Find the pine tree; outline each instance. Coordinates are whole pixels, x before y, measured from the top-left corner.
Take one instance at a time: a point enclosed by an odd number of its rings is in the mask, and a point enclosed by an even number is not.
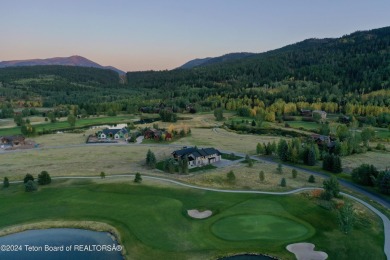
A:
[[[181,161],[182,165],[181,163],[182,173],[184,174],[188,174],[189,170],[188,167],[188,158],[186,157]]]
[[[38,176],[38,184],[41,185],[46,185],[51,183],[51,178],[48,172],[46,171],[42,171]]]
[[[309,179],[308,180],[309,183],[315,183],[315,179],[314,175],[310,175]]]
[[[140,173],[138,171],[135,175],[134,182],[137,183],[141,183],[142,182],[142,178]]]
[[[156,166],[156,162],[157,164],[156,158],[153,152],[149,149],[148,150],[146,157],[146,165],[150,167],[151,168],[155,168]]]
[[[9,181],[8,177],[4,177],[3,186],[4,188],[8,188],[10,184]]]
[[[316,156],[315,152],[313,148],[312,148],[308,151],[307,156],[307,165],[312,166],[314,166],[316,163]]]
[[[294,178],[294,180],[297,176],[297,170],[296,169],[292,169],[292,178]]]
[[[259,154],[264,154],[264,146],[262,144],[258,143],[256,147],[256,153]]]
[[[341,160],[339,156],[333,156],[332,159],[333,159],[332,168],[332,172],[335,173],[341,173],[342,171],[342,167]]]
[[[287,140],[281,139],[280,140],[277,147],[277,151],[279,158],[283,161],[287,161],[288,159],[288,145],[286,141]]]
[[[283,178],[281,180],[280,186],[285,187],[286,187],[286,180],[287,179]]]

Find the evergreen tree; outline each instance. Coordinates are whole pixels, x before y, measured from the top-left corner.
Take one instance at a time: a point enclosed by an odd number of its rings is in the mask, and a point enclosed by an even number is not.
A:
[[[3,183],[3,187],[6,188],[8,188],[10,185],[8,177],[4,177]]]
[[[41,185],[46,185],[51,183],[51,178],[48,172],[46,171],[42,171],[38,176],[38,184]]]
[[[286,187],[286,180],[287,179],[283,178],[281,180],[280,186],[285,187]]]
[[[379,173],[375,166],[373,165],[363,164],[356,168],[352,171],[352,180],[357,183],[367,186],[373,186],[376,184],[373,180],[377,177]]]
[[[339,156],[332,156],[332,161],[333,159],[332,166],[332,172],[335,173],[341,173],[342,171],[342,167],[341,160]]]
[[[216,108],[214,111],[214,115],[216,119],[216,121],[222,121],[224,118],[223,113],[223,109],[221,108]]]
[[[100,174],[100,176],[103,180],[105,177],[105,172],[102,171]]]
[[[153,152],[149,149],[148,150],[146,157],[146,165],[149,166],[149,167],[154,169],[156,166],[157,161],[155,156]]]
[[[23,182],[26,183],[30,180],[33,181],[34,181],[34,178],[31,174],[27,173],[24,178]]]
[[[307,165],[312,166],[314,166],[316,163],[316,156],[315,152],[313,148],[309,149],[309,150],[307,154]]]
[[[189,170],[188,165],[189,160],[188,162],[188,158],[186,155],[185,157],[182,161],[181,159],[181,169],[183,174],[188,174]]]
[[[265,147],[261,144],[259,142],[256,147],[256,153],[259,154],[264,154],[265,153],[264,148]]]
[[[323,161],[322,168],[327,171],[331,171],[333,167],[333,156],[329,154],[326,154],[323,159]]]
[[[280,140],[278,144],[277,151],[279,158],[283,161],[287,161],[288,157],[288,145],[286,141],[287,140],[281,139]]]
[[[31,192],[37,190],[37,188],[35,182],[32,180],[28,180],[25,184],[25,191],[27,192]]]
[[[390,171],[385,171],[380,173],[380,176],[378,176],[378,186],[381,193],[386,194],[390,194]]]
[[[292,177],[294,180],[297,176],[297,174],[298,174],[296,169],[292,169]]]
[[[309,179],[308,180],[309,183],[315,183],[315,179],[314,175],[310,175]]]
[[[141,183],[142,182],[142,178],[140,173],[138,171],[135,175],[134,182],[137,183]]]

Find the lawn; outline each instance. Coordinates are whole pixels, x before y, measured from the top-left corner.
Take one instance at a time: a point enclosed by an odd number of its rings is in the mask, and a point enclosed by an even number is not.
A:
[[[75,128],[82,128],[90,126],[100,125],[107,124],[114,124],[127,123],[131,121],[135,118],[134,116],[124,115],[125,116],[105,117],[93,117],[82,119],[76,120]],[[56,123],[44,122],[44,121],[39,123],[36,119],[33,120],[37,122],[37,124],[34,124],[37,133],[44,131],[60,131],[65,129],[69,129],[71,128],[68,122],[65,120],[54,122]],[[15,126],[8,128],[0,128],[0,136],[21,134],[20,127]]]
[[[302,128],[308,130],[314,130],[319,128],[320,126],[321,125],[315,122],[299,121],[287,121],[285,122],[291,126],[289,127],[298,128],[296,129]]]
[[[293,255],[286,250],[285,246],[291,243],[304,241],[316,244],[316,249],[324,251],[329,255],[329,259],[385,259],[383,248],[384,241],[382,224],[378,218],[367,211],[359,217],[368,220],[363,223],[357,222],[354,229],[348,236],[339,231],[335,213],[319,207],[315,202],[302,195],[278,196],[247,194],[232,194],[202,191],[182,188],[166,184],[162,185],[146,180],[141,184],[134,184],[131,179],[124,179],[119,183],[114,183],[109,180],[99,180],[95,182],[58,181],[33,193],[25,193],[21,185],[13,185],[8,189],[0,191],[0,215],[5,217],[0,218],[0,229],[18,224],[57,220],[62,221],[94,221],[106,223],[116,228],[120,235],[120,240],[126,249],[126,257],[130,259],[212,259],[224,255],[244,252],[265,253],[284,259],[294,259]],[[185,212],[189,209],[210,209],[214,214],[210,218],[202,220],[191,219]],[[264,235],[269,233],[270,237]]]

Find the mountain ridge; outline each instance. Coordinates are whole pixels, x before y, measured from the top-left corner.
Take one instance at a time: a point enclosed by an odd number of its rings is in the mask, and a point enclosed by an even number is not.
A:
[[[123,76],[125,72],[114,67],[110,66],[103,66],[99,64],[84,57],[77,55],[66,57],[56,57],[44,59],[34,59],[18,60],[0,61],[0,68],[10,67],[31,66],[35,66],[44,65],[42,66],[51,65],[72,66],[89,67],[105,69],[109,69],[114,71]]]

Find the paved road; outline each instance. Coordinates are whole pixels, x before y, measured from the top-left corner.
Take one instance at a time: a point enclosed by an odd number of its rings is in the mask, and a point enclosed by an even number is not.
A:
[[[227,190],[211,188],[204,187],[188,184],[173,180],[159,177],[149,176],[143,176],[141,178],[155,180],[172,183],[181,186],[194,189],[216,192],[230,193],[253,194],[279,195],[288,195],[310,190],[314,190],[319,188],[301,188],[289,191],[283,192],[273,192],[246,190]],[[362,204],[368,208],[381,218],[383,222],[384,226],[385,242],[384,247],[384,251],[388,259],[390,259],[390,222],[388,218],[378,210],[374,207],[360,199],[348,194],[341,192],[342,195],[354,200]],[[80,176],[74,176],[72,177],[54,177],[51,179],[99,179],[102,177],[96,176],[86,176],[88,177]],[[133,178],[136,176],[133,174],[120,174],[116,175],[105,176],[107,178],[129,177]],[[13,183],[20,183],[23,181],[14,181]]]
[[[141,146],[160,147],[162,146],[167,147],[179,148],[183,146],[178,144],[143,144],[135,143],[137,144],[115,143],[101,144],[87,144],[67,145],[44,147],[34,149],[58,149],[72,147],[99,146],[115,146],[122,145]],[[387,199],[363,189],[352,183],[344,180],[339,179],[340,184],[354,191],[364,195],[370,199],[378,203],[387,208],[390,208],[390,201]],[[154,177],[147,177],[153,180],[153,178],[173,183],[191,188],[220,192],[247,193],[267,194],[280,195],[284,195],[302,191],[310,188],[305,188],[287,192],[283,193],[273,193],[257,191],[237,191],[225,190],[211,189],[199,187],[182,183],[172,180]],[[386,255],[390,257],[390,247],[389,243],[390,235],[390,223],[388,219],[381,213],[369,204],[364,202],[357,198],[353,197],[350,195],[345,194],[346,196],[351,197],[356,200],[362,203],[368,207],[379,216],[383,220],[385,229],[385,249]],[[325,174],[302,168],[298,166],[282,165],[287,168],[296,169],[304,172],[325,178],[328,178],[329,176]],[[274,162],[271,158],[267,158],[255,156],[251,156],[251,159],[271,163],[277,165],[278,163]],[[243,153],[239,153],[232,151],[221,151],[221,152],[230,154],[230,152],[243,157],[246,155]],[[55,177],[59,179],[65,179],[69,177]],[[100,178],[98,177],[79,177],[82,178]],[[24,151],[22,150],[15,150],[13,152]],[[126,176],[132,176],[131,174]],[[2,154],[0,151],[0,155]]]

